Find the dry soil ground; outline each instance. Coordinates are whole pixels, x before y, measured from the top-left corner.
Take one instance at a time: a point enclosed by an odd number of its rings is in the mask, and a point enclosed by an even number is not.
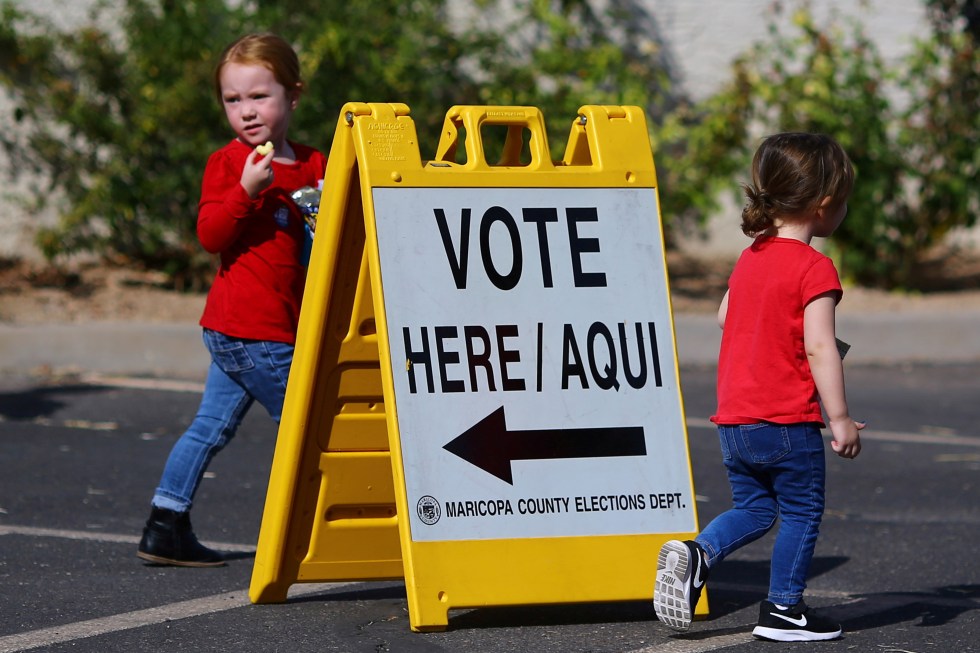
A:
[[[129,268],[100,265],[77,266],[69,271],[48,266],[29,265],[17,262],[0,262],[0,322],[9,324],[70,323],[92,321],[129,321],[195,323],[200,316],[205,300],[204,293],[181,293],[167,289],[162,276]],[[847,288],[840,311],[844,313],[950,310],[967,306],[980,307],[980,256],[945,255],[923,271],[922,286],[927,290],[911,293],[889,293],[861,288]],[[673,303],[675,312],[710,313],[717,309],[732,264],[730,260],[701,260],[673,252],[667,257]]]

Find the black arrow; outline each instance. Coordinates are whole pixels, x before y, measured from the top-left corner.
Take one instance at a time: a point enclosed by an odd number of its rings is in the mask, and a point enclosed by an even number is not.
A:
[[[590,458],[646,455],[645,440],[642,427],[597,427],[573,429],[551,429],[507,430],[504,409],[500,407],[445,445],[444,449],[513,486],[511,463],[516,460],[536,460],[574,458]]]

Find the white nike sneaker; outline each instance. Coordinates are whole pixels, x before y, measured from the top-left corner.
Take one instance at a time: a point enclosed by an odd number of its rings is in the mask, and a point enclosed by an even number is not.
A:
[[[835,639],[843,634],[840,624],[820,616],[809,609],[803,601],[791,607],[781,608],[768,600],[761,603],[759,622],[753,631],[753,635],[761,639],[786,642],[793,641],[811,641]]]
[[[655,611],[659,619],[666,625],[677,630],[686,631],[692,622],[695,609],[708,576],[708,569],[704,552],[696,542],[671,540],[665,543],[659,553],[653,601]]]

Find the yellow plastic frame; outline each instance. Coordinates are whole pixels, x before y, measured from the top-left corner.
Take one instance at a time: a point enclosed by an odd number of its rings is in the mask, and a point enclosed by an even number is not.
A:
[[[454,107],[448,111],[434,160],[423,163],[407,105],[348,103],[341,111],[330,156],[295,351],[272,469],[249,595],[253,603],[282,602],[291,583],[405,578],[412,630],[444,630],[450,609],[485,606],[638,600],[651,598],[658,550],[666,540],[692,537],[694,533],[427,542],[412,541],[409,514],[385,315],[372,189],[382,187],[651,188],[656,195],[657,181],[644,114],[638,107],[584,105],[573,122],[563,159],[551,161],[543,118],[536,107]],[[486,124],[505,126],[508,134],[499,163],[487,164],[480,133]],[[529,131],[530,162],[520,162],[524,132]],[[458,146],[465,147],[466,161],[456,163]],[[695,613],[707,614],[706,593]],[[689,457],[690,496],[695,495]]]

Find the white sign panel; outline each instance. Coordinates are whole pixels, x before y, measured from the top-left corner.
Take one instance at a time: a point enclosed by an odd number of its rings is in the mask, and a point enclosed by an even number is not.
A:
[[[413,541],[433,541],[688,532],[695,531],[694,504],[674,360],[673,337],[654,189],[377,188],[373,191],[395,398]]]

